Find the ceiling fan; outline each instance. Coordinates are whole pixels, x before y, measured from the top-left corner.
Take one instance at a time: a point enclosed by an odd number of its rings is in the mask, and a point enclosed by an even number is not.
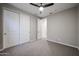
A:
[[[34,6],[39,7],[40,14],[43,12],[44,8],[54,5],[54,3],[37,3],[39,4],[33,3],[29,3]]]

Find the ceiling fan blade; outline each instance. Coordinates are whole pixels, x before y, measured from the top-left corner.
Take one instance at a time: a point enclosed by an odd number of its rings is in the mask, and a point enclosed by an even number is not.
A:
[[[32,5],[37,7],[41,7],[33,3],[29,3]]]
[[[50,3],[43,6],[44,7],[48,7],[54,5],[54,3]]]

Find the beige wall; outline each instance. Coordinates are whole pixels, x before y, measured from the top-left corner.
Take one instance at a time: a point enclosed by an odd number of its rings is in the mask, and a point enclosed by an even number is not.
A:
[[[61,12],[55,14],[48,17],[47,18],[47,34],[48,32],[47,36],[48,34],[48,40],[53,40],[51,41],[59,42],[70,45],[77,46],[77,8],[70,8],[72,9],[65,10]]]

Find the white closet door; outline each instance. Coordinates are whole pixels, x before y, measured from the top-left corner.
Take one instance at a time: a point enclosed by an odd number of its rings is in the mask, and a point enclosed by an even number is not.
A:
[[[37,19],[37,25],[38,23],[37,30],[37,39],[41,39],[42,38],[42,34],[41,31],[42,33],[41,26],[41,19]]]
[[[19,14],[11,11],[5,10],[3,10],[3,36],[4,42],[3,40],[4,46],[4,48],[6,48],[17,45],[18,43],[19,45]]]
[[[47,19],[45,18],[43,19],[41,19],[41,33],[42,39],[47,39]]]
[[[37,38],[40,39],[47,39],[47,19],[45,18],[43,19],[38,19],[38,33],[37,31],[38,35]]]
[[[20,43],[24,43],[29,41],[30,39],[30,16],[23,13],[20,13]]]
[[[36,35],[37,31],[37,18],[33,16],[31,16],[30,21],[30,32],[31,30],[30,34],[31,32],[30,37],[31,39],[29,40],[33,41],[37,39],[37,33]]]

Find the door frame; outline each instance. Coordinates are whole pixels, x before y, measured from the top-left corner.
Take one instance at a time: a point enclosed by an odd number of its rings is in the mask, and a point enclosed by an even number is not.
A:
[[[4,39],[5,41],[4,37],[5,33],[4,32],[4,17],[3,19],[4,15],[4,10],[6,10],[14,13],[18,13],[19,17],[19,25],[20,23],[20,13],[16,11],[6,7],[2,7],[2,14],[3,18],[2,16],[3,20],[2,22],[3,22],[2,26],[3,24],[3,46],[2,50],[7,49],[5,48],[9,48],[10,47],[5,47],[5,46]],[[19,34],[19,41],[20,39],[20,33]],[[19,28],[19,33],[20,31],[20,30]],[[18,27],[20,28],[20,26]]]

